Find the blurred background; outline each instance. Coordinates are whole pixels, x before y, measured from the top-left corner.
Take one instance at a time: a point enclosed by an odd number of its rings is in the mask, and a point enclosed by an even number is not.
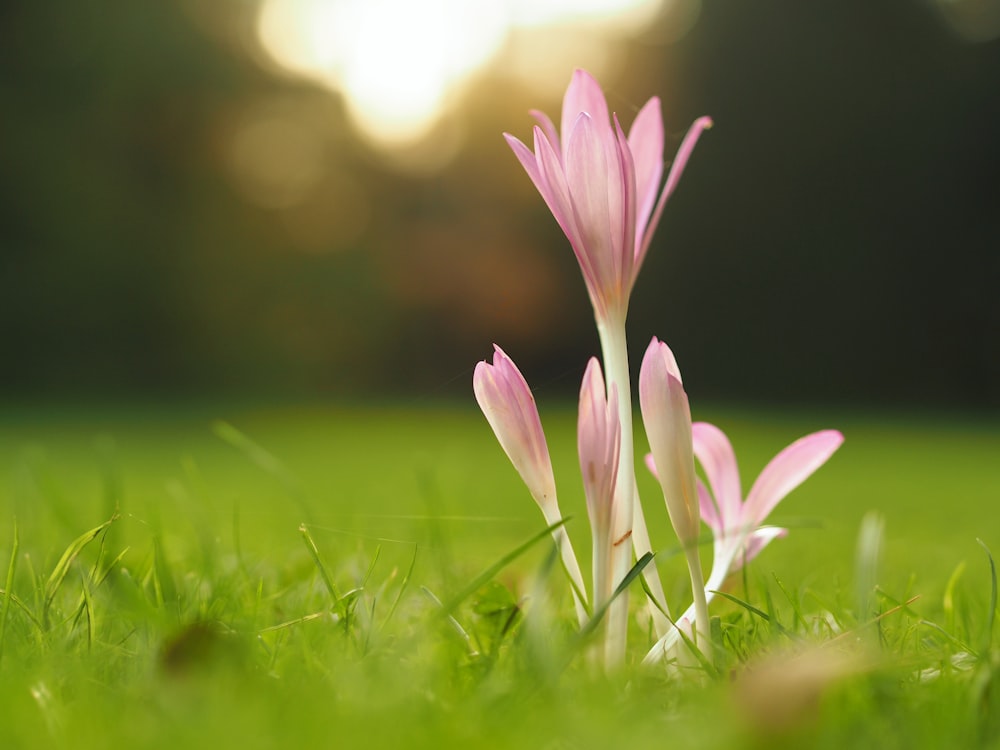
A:
[[[652,94],[662,97],[669,155],[696,116],[711,114],[717,125],[702,138],[662,222],[631,302],[630,338],[637,357],[654,333],[673,345],[693,397],[809,404],[871,403],[987,410],[1000,407],[1000,4],[993,0],[406,0],[107,0],[6,4],[0,12],[0,382],[4,398],[225,395],[349,398],[382,395],[471,398],[471,368],[499,342],[539,388],[575,394],[586,358],[598,350],[587,295],[568,244],[501,137],[502,130],[529,139],[532,107],[555,114],[574,67],[589,68],[626,124]]]

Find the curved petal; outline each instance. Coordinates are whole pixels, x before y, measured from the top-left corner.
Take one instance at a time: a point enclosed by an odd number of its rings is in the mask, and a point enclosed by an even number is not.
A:
[[[636,166],[636,251],[640,247],[647,223],[657,199],[657,195],[663,170],[664,133],[660,99],[654,96],[643,107],[635,118],[628,135],[628,144]]]
[[[744,508],[744,521],[753,526],[759,525],[780,501],[828,460],[844,441],[843,435],[837,430],[824,430],[801,438],[784,449],[768,463],[755,482],[748,495]]]
[[[504,132],[503,136],[540,194],[548,205],[549,201],[547,194],[549,187],[541,172],[539,164],[535,154],[526,145],[513,135]]]
[[[590,74],[583,70],[575,70],[563,99],[563,104],[560,129],[563,140],[562,144],[564,160],[568,151],[567,139],[575,126],[577,119],[582,112],[588,114],[602,130],[610,129],[610,121],[609,112],[603,92],[599,84]]]
[[[545,113],[538,110],[530,110],[529,114],[535,118],[548,140],[560,155],[562,151],[560,137],[551,119]]]
[[[713,126],[712,118],[703,116],[695,121],[690,127],[683,140],[671,165],[664,188],[664,201],[668,199],[676,187],[691,155],[703,131],[709,129]]]
[[[641,265],[666,203],[677,185],[689,158],[702,132],[712,126],[712,120],[708,117],[701,117],[692,124],[684,138],[671,166],[665,185],[650,219],[642,239],[640,248],[636,255],[637,265]]]
[[[692,426],[694,452],[706,475],[721,516],[722,528],[731,533],[738,532],[743,524],[742,515],[742,494],[736,457],[729,440],[719,428],[709,423],[699,422]]]

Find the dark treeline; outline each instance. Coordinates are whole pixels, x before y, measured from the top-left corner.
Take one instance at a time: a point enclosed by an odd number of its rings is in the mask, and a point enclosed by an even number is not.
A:
[[[12,3],[0,12],[0,385],[8,396],[219,392],[364,395],[387,393],[450,395],[469,392],[472,365],[500,342],[538,385],[571,395],[596,344],[585,294],[571,252],[498,133],[505,129],[527,138],[529,105],[555,112],[559,101],[536,101],[497,73],[453,120],[461,123],[464,143],[444,170],[422,175],[397,173],[351,135],[339,99],[317,87],[266,72],[238,41],[250,23],[246,3],[218,3],[211,19],[193,17],[179,4],[108,1],[99,17],[81,3]],[[666,125],[674,145],[694,116],[711,114],[717,126],[704,137],[665,216],[633,297],[630,334],[637,356],[654,333],[673,345],[692,393],[719,398],[822,403],[876,403],[994,408],[1000,403],[1000,138],[1000,41],[968,42],[943,23],[931,5],[914,1],[802,3],[794,0],[705,3],[694,29],[673,45],[658,44],[655,31],[623,48],[626,73],[607,86],[609,101],[626,119],[652,93],[664,96]],[[290,141],[318,156],[323,168],[296,195],[263,195],[232,145],[262,121],[273,124],[279,170]]]

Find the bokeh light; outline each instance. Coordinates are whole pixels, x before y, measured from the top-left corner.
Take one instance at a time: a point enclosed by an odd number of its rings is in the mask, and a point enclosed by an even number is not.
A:
[[[417,143],[426,138],[477,71],[496,58],[520,30],[545,47],[545,67],[535,69],[542,81],[556,80],[545,72],[558,67],[560,85],[565,85],[565,67],[580,59],[580,46],[599,49],[601,39],[635,31],[659,16],[663,2],[654,0],[420,0],[264,0],[257,21],[258,38],[264,50],[282,69],[317,81],[344,96],[346,107],[360,134],[376,145],[396,148]],[[519,65],[510,63],[514,74],[529,75],[533,64]],[[566,26],[576,26],[579,33],[567,36],[559,31]],[[518,47],[529,54],[537,45],[525,44],[522,36]]]

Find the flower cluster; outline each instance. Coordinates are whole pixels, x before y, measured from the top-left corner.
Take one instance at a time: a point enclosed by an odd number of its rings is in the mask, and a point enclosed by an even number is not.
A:
[[[636,487],[631,385],[624,324],[632,288],[667,200],[674,191],[698,139],[712,123],[706,116],[692,123],[664,179],[664,131],[659,100],[655,96],[642,107],[626,135],[616,115],[610,113],[601,87],[587,72],[577,70],[564,97],[559,130],[544,113],[534,112],[533,150],[511,135],[504,136],[565,234],[577,258],[592,304],[601,344],[603,365],[594,357],[588,362],[579,397],[578,452],[592,535],[592,579],[589,595],[569,537],[562,525],[551,462],[534,398],[521,372],[498,346],[491,362],[479,362],[473,378],[476,398],[500,443],[550,525],[573,591],[577,615],[582,626],[592,612],[607,611],[604,633],[604,660],[610,668],[624,660],[629,613],[626,594],[614,594],[637,560],[652,551]],[[653,337],[641,364],[638,387],[641,413],[651,452],[645,459],[661,487],[668,515],[686,556],[693,594],[693,604],[673,622],[654,565],[642,570],[651,598],[649,612],[659,638],[645,659],[650,663],[671,652],[685,630],[697,645],[707,631],[709,602],[726,577],[757,555],[764,546],[787,530],[762,525],[777,503],[823,464],[843,442],[840,432],[827,430],[804,437],[783,450],[767,465],[743,501],[735,456],[727,438],[716,426],[693,422],[677,359],[666,344]],[[698,549],[702,521],[713,534],[713,563],[707,583],[704,579]],[[696,458],[704,473],[708,486],[696,475]]]

